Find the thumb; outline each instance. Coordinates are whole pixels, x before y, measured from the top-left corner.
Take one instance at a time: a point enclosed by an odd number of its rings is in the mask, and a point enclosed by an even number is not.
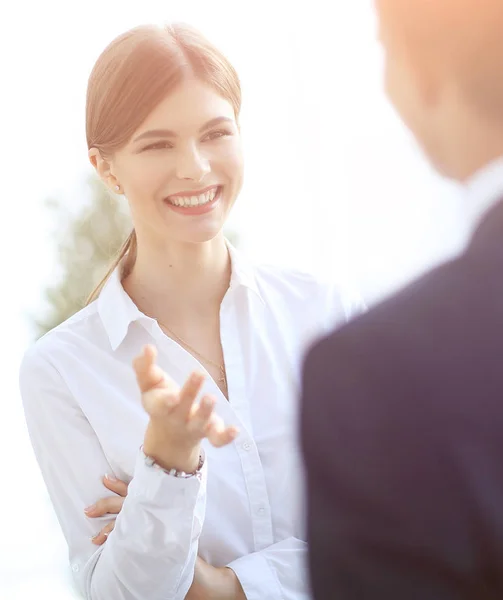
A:
[[[175,391],[177,388],[176,384],[168,376],[156,363],[157,351],[153,345],[148,345],[143,348],[141,353],[133,360],[133,366],[140,391],[144,393],[153,389],[164,388],[174,388],[169,391]]]

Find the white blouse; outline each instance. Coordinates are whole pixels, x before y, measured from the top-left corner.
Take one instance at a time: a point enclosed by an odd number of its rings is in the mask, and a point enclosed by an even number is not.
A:
[[[231,445],[217,450],[204,440],[205,461],[202,478],[176,478],[145,464],[140,448],[147,423],[131,362],[147,342],[158,348],[158,364],[181,386],[194,369],[205,369],[189,352],[163,333],[156,321],[141,313],[123,289],[117,269],[97,300],[42,338],[26,353],[21,367],[20,384],[30,438],[59,521],[68,544],[70,561],[77,587],[86,598],[94,600],[183,600],[190,587],[197,554],[214,566],[230,566],[236,573],[249,600],[299,600],[308,598],[302,500],[302,476],[297,443],[296,408],[301,360],[307,345],[318,335],[363,309],[359,299],[343,295],[333,286],[323,285],[310,276],[273,267],[254,267],[229,245],[232,267],[231,283],[220,308],[221,338],[228,382],[229,402],[209,376],[202,391],[217,396],[216,412],[229,424],[237,424],[241,433]],[[107,472],[131,484],[114,530],[98,549],[90,540],[114,515],[91,519],[84,514],[84,508],[110,493],[100,480]]]

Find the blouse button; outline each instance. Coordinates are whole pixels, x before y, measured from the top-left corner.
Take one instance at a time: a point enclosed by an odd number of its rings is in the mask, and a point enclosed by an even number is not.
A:
[[[248,442],[244,442],[242,446],[245,451],[249,451],[251,448],[251,444]]]

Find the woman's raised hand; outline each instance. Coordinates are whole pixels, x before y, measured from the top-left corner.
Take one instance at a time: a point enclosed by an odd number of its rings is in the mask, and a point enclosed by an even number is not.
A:
[[[156,363],[156,348],[147,344],[133,363],[137,380],[142,396],[142,405],[151,418],[144,439],[144,452],[165,469],[174,469],[190,473],[198,468],[201,440],[206,437],[213,446],[220,447],[233,442],[239,430],[233,426],[226,427],[220,417],[214,413],[215,397],[205,394],[197,404],[196,399],[202,387],[205,378],[203,374],[194,372],[180,389]]]

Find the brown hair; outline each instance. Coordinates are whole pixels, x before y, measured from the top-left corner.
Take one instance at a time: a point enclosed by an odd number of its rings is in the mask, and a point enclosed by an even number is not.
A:
[[[88,148],[95,148],[105,157],[110,157],[127,143],[133,134],[162,100],[187,76],[195,76],[212,87],[233,106],[236,119],[238,118],[241,106],[241,90],[238,75],[230,63],[200,32],[185,24],[172,24],[164,27],[150,25],[137,27],[126,32],[112,41],[99,57],[89,77],[87,92],[86,113],[86,132]],[[109,277],[122,260],[126,259],[125,272],[129,272],[134,264],[137,247],[136,236],[134,228],[114,259],[107,273],[91,294],[87,302],[91,302],[97,298]]]

